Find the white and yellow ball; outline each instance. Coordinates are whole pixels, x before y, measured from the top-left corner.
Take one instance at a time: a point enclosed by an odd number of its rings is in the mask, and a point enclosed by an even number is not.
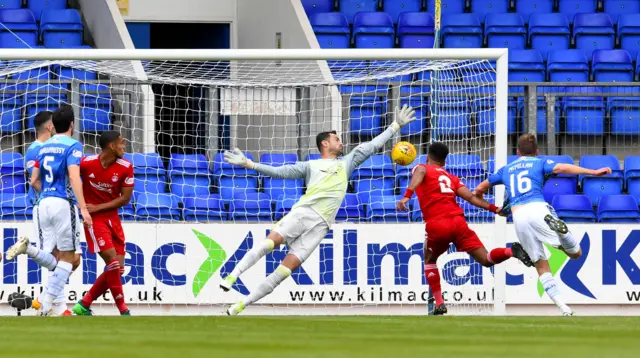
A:
[[[411,143],[404,141],[396,143],[391,152],[391,157],[394,162],[399,165],[405,166],[411,164],[415,160],[417,153],[415,147]]]

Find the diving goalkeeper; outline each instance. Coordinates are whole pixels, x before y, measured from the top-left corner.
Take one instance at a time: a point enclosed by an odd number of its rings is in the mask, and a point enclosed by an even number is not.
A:
[[[319,133],[316,137],[316,143],[322,159],[276,167],[255,163],[245,157],[239,149],[224,153],[225,161],[231,164],[244,167],[272,177],[293,179],[304,178],[307,188],[305,195],[294,205],[289,213],[279,221],[264,241],[256,243],[237,265],[231,273],[222,280],[220,287],[225,291],[229,290],[241,274],[247,270],[275,248],[284,243],[289,246],[289,253],[276,269],[246,298],[232,305],[227,311],[227,315],[237,315],[247,306],[261,299],[270,293],[307,259],[327,234],[346,193],[349,179],[354,169],[371,156],[381,149],[386,142],[403,127],[416,119],[414,109],[406,104],[400,109],[396,108],[394,122],[382,133],[369,142],[362,143],[346,156],[338,159],[344,148],[335,131]]]

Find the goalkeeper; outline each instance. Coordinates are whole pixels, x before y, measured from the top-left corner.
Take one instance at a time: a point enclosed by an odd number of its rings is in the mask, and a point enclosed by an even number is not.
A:
[[[306,192],[287,215],[279,221],[264,241],[255,244],[251,250],[245,255],[230,274],[224,278],[220,285],[221,289],[228,291],[242,273],[247,270],[275,248],[284,243],[289,246],[289,253],[272,274],[267,277],[247,298],[236,303],[227,310],[227,315],[237,315],[247,306],[259,300],[270,293],[307,259],[320,243],[330,229],[347,191],[349,178],[354,169],[375,153],[404,126],[415,120],[415,112],[412,107],[405,105],[400,109],[396,108],[394,122],[382,133],[369,142],[361,144],[345,157],[338,159],[344,148],[335,131],[319,133],[316,137],[316,143],[322,159],[277,167],[254,163],[245,157],[239,149],[224,154],[225,161],[231,164],[244,167],[275,178],[304,178],[307,188]]]

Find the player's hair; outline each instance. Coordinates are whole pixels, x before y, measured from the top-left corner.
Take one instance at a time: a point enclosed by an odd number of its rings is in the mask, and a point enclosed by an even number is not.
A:
[[[36,133],[41,134],[44,129],[44,125],[49,121],[52,119],[52,114],[54,114],[50,111],[47,110],[37,113],[34,119],[34,125],[36,132]]]
[[[536,138],[533,134],[524,134],[519,137],[518,144],[518,148],[520,155],[525,156],[535,156],[538,148]]]
[[[334,129],[333,131],[323,132],[317,134],[316,139],[316,144],[319,151],[322,152],[322,141],[327,140],[330,136],[332,134],[337,135],[337,133]]]
[[[447,145],[441,142],[433,142],[429,147],[428,152],[428,156],[433,160],[440,163],[444,163],[449,153],[449,150]]]
[[[64,133],[69,130],[71,125],[74,121],[74,117],[73,106],[66,104],[61,104],[60,107],[53,112],[52,117],[53,124],[57,133]]]
[[[102,133],[100,137],[99,142],[100,147],[104,150],[107,146],[117,140],[121,135],[118,131],[114,131],[110,130],[112,131],[106,131]]]

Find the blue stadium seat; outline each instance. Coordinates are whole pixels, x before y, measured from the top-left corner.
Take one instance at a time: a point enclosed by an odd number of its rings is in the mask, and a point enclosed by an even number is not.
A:
[[[135,220],[135,209],[132,203],[130,203],[132,202],[128,203],[124,206],[119,208],[118,211],[118,215],[122,221],[131,221]]]
[[[26,182],[24,172],[25,174],[24,158],[20,153],[12,152],[4,152],[0,154],[0,192],[7,193],[17,194],[26,192],[26,188],[25,186]]]
[[[447,156],[445,168],[448,172],[461,178],[480,178],[484,179],[485,175],[484,165],[479,155],[463,154],[450,154]]]
[[[441,15],[448,14],[455,14],[464,13],[466,5],[464,0],[441,0]],[[427,8],[427,12],[432,13],[430,14],[435,14],[435,0],[426,0]]]
[[[350,178],[353,182],[353,186],[361,201],[365,202],[369,201],[370,196],[377,196],[392,195],[395,188],[395,173],[392,162],[389,156],[384,154],[380,154],[372,156],[355,169]]]
[[[603,9],[605,13],[609,14],[614,24],[618,23],[619,27],[619,21],[622,20],[622,16],[630,14],[636,14],[640,13],[640,2],[636,0],[603,0]]]
[[[486,15],[485,24],[485,33],[487,47],[492,48],[509,48],[509,50],[522,50],[526,48],[527,40],[527,31],[521,16],[519,14],[503,13],[490,13]]]
[[[29,0],[27,3],[28,7],[33,13],[36,21],[40,22],[43,11],[47,10],[56,9],[66,9],[67,0]]]
[[[566,97],[562,100],[562,106],[566,120],[566,128],[565,133],[571,135],[590,135],[601,136],[605,133],[604,121],[606,114],[606,103],[602,97],[580,96]],[[578,93],[582,92],[587,93],[602,92],[601,88],[595,87],[580,87],[571,89],[573,93]]]
[[[361,136],[375,136],[383,132],[382,119],[384,111],[384,100],[378,97],[362,96],[352,95],[350,102],[350,116],[349,121],[351,134]]]
[[[81,109],[80,122],[80,130],[87,132],[101,132],[111,130],[111,112],[112,105],[111,90],[107,85],[99,84],[80,84],[79,88]]]
[[[258,174],[256,171],[234,166],[224,161],[222,153],[215,154],[213,166],[214,181],[217,185],[218,191],[225,203],[233,199],[235,192],[246,193],[257,192],[258,186]],[[248,159],[254,160],[254,157],[248,152],[243,152]]]
[[[22,6],[22,0],[0,0],[0,10],[9,9],[20,9]],[[36,2],[37,4],[37,0],[32,0],[29,2]]]
[[[510,82],[542,82],[546,81],[546,68],[545,63],[539,51],[535,50],[509,50],[509,69],[508,78]],[[524,97],[518,97],[517,102],[517,114],[524,108]],[[516,93],[524,93],[524,87],[517,86],[510,86],[509,90]],[[545,109],[544,98],[540,98]],[[544,116],[545,120],[542,124],[546,123],[546,115]],[[537,133],[541,133],[539,130]],[[538,116],[540,119],[540,114]]]
[[[550,176],[545,182],[543,189],[543,195],[547,203],[552,203],[555,196],[560,195],[569,195],[576,194],[577,190],[577,185],[578,179],[576,175],[559,174]],[[573,158],[567,155],[540,155],[539,158],[545,160],[552,160],[557,163],[574,164]]]
[[[339,5],[339,11],[345,14],[350,24],[354,22],[354,19],[357,13],[362,12],[376,12],[378,4],[378,0],[340,0]]]
[[[417,196],[414,195],[409,204],[410,211],[411,221],[416,222],[423,222],[423,216]]]
[[[37,46],[38,38],[38,27],[32,12],[27,9],[8,9],[4,10],[0,10],[0,22],[3,25],[0,29],[0,48],[32,48]]]
[[[628,193],[639,201],[640,201],[640,156],[626,156],[624,163],[624,179],[625,183]]]
[[[51,78],[51,72],[48,66],[43,67],[35,68],[13,74],[11,78],[16,80],[25,81],[30,80],[34,83],[41,80],[42,84],[46,84]],[[25,61],[24,65],[28,65],[30,63]]]
[[[593,205],[597,205],[601,197],[608,195],[616,195],[622,193],[623,185],[623,175],[617,158],[612,155],[586,155],[581,157],[579,166],[591,169],[598,169],[604,167],[611,167],[612,174],[601,177],[581,176],[579,177],[584,194],[590,197]]]
[[[425,12],[406,12],[399,15],[397,35],[399,40],[399,46],[402,48],[432,48],[434,43],[434,20],[433,15]]]
[[[477,16],[481,22],[485,23],[487,15],[494,14],[492,15],[507,13],[509,9],[510,1],[508,0],[473,0],[471,3],[471,12]]]
[[[128,160],[133,164],[135,181],[134,182],[134,192],[165,193],[166,179],[166,172],[161,157],[156,153],[125,153],[124,159]]]
[[[177,196],[171,194],[161,193],[136,193],[136,197],[135,214],[137,221],[163,221],[180,220],[179,200]]]
[[[44,110],[53,111],[58,108],[61,102],[68,103],[67,89],[67,85],[51,84],[44,85],[40,84],[28,84],[26,90],[27,92],[25,98],[27,121],[27,128],[34,131],[34,118],[37,113]]]
[[[360,12],[355,15],[353,26],[353,41],[356,48],[393,48],[395,44],[395,36],[393,20],[389,14],[382,12]]]
[[[40,34],[43,40],[44,46],[48,48],[64,48],[81,46],[82,42],[83,30],[84,30],[79,12],[74,9],[64,9],[62,10],[54,9],[42,11],[42,16],[40,20]]]
[[[391,223],[406,222],[410,222],[410,212],[404,212],[396,210],[397,202],[402,199],[403,196],[399,195],[399,196],[388,195],[386,196],[371,196],[368,204],[366,208],[366,220],[373,222],[378,222]]]
[[[494,134],[496,124],[494,107],[495,109],[495,98],[492,94],[491,96],[481,96],[472,99],[472,106],[473,110],[476,114],[476,130],[478,134]],[[517,105],[517,100],[510,98],[508,100],[507,133],[510,134],[516,133]]]
[[[516,0],[516,13],[520,14],[525,22],[530,22],[534,20],[530,17],[535,14],[538,15],[542,14],[544,15],[552,13],[554,10],[554,0]]]
[[[321,48],[350,48],[351,35],[347,18],[341,13],[335,12],[333,13],[316,13],[309,18],[314,32]]]
[[[338,211],[336,215],[336,222],[358,222],[365,218],[364,208],[363,207],[364,202],[360,201],[358,195],[351,193],[347,193],[344,198]]]
[[[97,74],[94,72],[87,71],[79,69],[60,66],[61,65],[53,65],[51,70],[59,79],[66,80],[70,80],[77,79],[83,81],[97,80]],[[92,48],[88,46],[84,48]]]
[[[185,198],[184,202],[183,217],[185,221],[195,221],[199,222],[216,221],[224,221],[227,217],[227,213],[225,209],[224,204],[219,195],[212,194],[208,196]]]
[[[421,164],[427,164],[427,154],[419,154],[416,158],[412,163],[407,166],[396,165],[396,171],[397,185],[403,194],[403,190],[407,188],[410,181],[411,176],[411,172],[416,165]]]
[[[3,192],[0,196],[0,220],[7,221],[21,221],[32,220],[33,208],[29,200],[27,195],[23,193],[19,194],[14,194]]]
[[[568,21],[565,15],[554,13],[535,13],[531,15],[529,23],[529,39],[532,49],[536,49],[541,53],[542,57],[546,59],[549,51],[567,49],[570,47],[571,35]]]
[[[268,194],[272,201],[274,201],[281,196],[293,197],[303,195],[304,179],[289,179],[273,178],[265,175],[262,179],[265,194]],[[260,156],[260,163],[272,166],[291,165],[297,163],[297,155],[294,153],[280,154],[282,153],[265,153]]]
[[[549,81],[554,82],[589,82],[589,65],[586,57],[583,51],[577,50],[556,50],[549,52],[547,62],[547,70],[549,77]]]
[[[453,97],[451,98],[440,98],[440,102],[434,106],[438,115],[432,115],[432,123],[435,122],[435,127],[431,129],[432,134],[436,140],[441,137],[448,137],[455,136],[457,137],[469,135],[471,128],[470,124],[472,108],[465,97]]]
[[[590,13],[588,14],[580,13],[575,15],[574,19],[573,38],[576,48],[584,51],[587,59],[591,59],[593,51],[597,49],[613,49],[615,45],[615,33],[612,21],[608,14],[600,13]]]
[[[315,160],[321,159],[321,154],[317,153],[311,153],[307,155],[306,161]]]
[[[536,118],[537,116],[536,131],[537,134],[547,134],[547,104],[545,98],[541,96],[538,96],[536,106]],[[517,101],[517,112],[521,118],[521,122],[522,128],[526,128],[526,119],[524,112],[525,103],[524,98],[520,97]],[[560,101],[555,102],[555,127],[557,131],[560,131],[560,122],[561,112]],[[546,90],[542,87],[538,87],[537,94],[543,94]]]
[[[423,0],[400,0],[390,1],[388,0],[383,2],[383,10],[390,15],[395,23],[399,23],[399,19],[402,14],[409,13],[414,13],[422,11],[422,4]]]
[[[597,8],[597,4],[598,0],[558,0],[558,4],[559,12],[565,15],[570,23],[573,23],[575,15],[579,13],[595,13]]]
[[[246,221],[250,222],[259,221],[272,221],[271,204],[270,198],[265,193],[243,193],[239,192],[234,195],[233,199],[229,204],[229,208],[228,219],[235,221]]]
[[[0,84],[0,92],[3,92],[0,96],[0,131],[3,133],[12,133],[21,132],[23,128],[22,121],[22,107],[24,104],[24,96],[22,95],[25,85],[18,85],[10,84],[8,85]],[[17,91],[12,93],[6,91]]]
[[[426,122],[428,110],[427,104],[422,97],[411,97],[407,98],[401,98],[400,103],[401,108],[405,103],[414,108],[416,116],[416,120],[401,128],[400,133],[402,135],[418,135],[422,133],[426,128]]]
[[[474,14],[443,14],[442,17],[441,32],[441,36],[443,40],[443,44],[445,48],[481,48],[483,42],[482,29],[478,17]]]
[[[317,13],[325,13],[332,12],[334,8],[334,0],[302,0],[302,5],[308,17],[310,17]]]
[[[204,154],[171,154],[168,166],[169,175],[171,182],[170,186],[171,192],[181,198],[208,196],[210,183],[209,180],[209,170],[208,172],[209,163]]]
[[[585,195],[558,195],[553,198],[552,205],[558,217],[564,221],[570,223],[596,223],[596,214],[593,209],[590,199]]]
[[[618,19],[617,41],[620,45],[620,48],[628,51],[634,60],[640,52],[640,13],[626,13],[620,15]]]
[[[640,222],[640,210],[638,210],[638,203],[634,197],[629,195],[608,195],[602,197],[599,202],[597,213],[599,223],[635,223]]]
[[[486,210],[476,207],[459,197],[456,197],[456,200],[459,206],[463,209],[466,220],[471,223],[479,223],[494,222],[495,214]],[[495,203],[495,197],[492,195],[485,195],[484,199],[490,203]],[[465,183],[472,191],[475,188]]]
[[[274,221],[278,221],[291,211],[292,207],[300,200],[300,196],[280,196],[275,200],[275,204]]]
[[[634,79],[634,69],[631,55],[625,50],[596,50],[593,52],[592,63],[592,72],[594,77],[594,81],[599,82],[632,82]]]

